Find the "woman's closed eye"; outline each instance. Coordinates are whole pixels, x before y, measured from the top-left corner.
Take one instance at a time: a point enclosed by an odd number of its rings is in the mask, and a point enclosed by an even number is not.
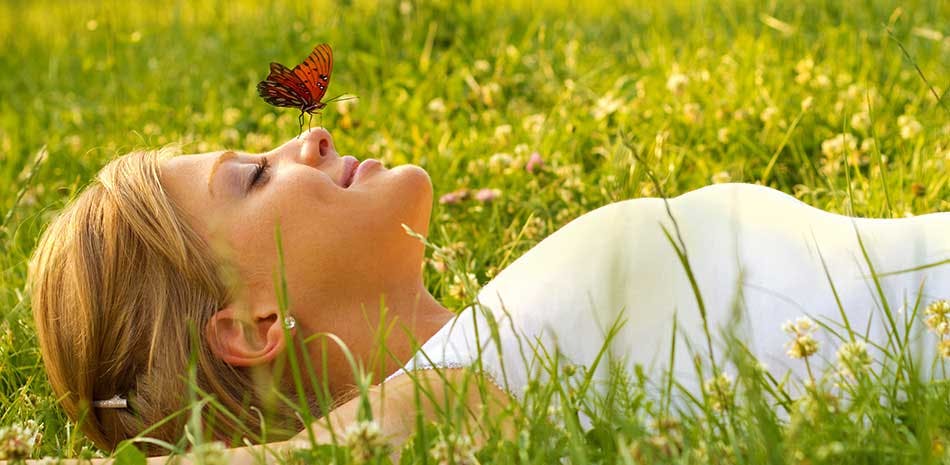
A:
[[[269,162],[266,157],[262,156],[256,164],[257,165],[251,174],[250,179],[247,186],[247,190],[251,190],[252,188],[256,187],[264,182],[258,182],[263,178],[266,182],[266,176],[268,171],[270,167]]]

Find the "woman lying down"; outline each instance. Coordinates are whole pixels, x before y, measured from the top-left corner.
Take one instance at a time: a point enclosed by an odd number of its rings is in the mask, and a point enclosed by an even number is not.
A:
[[[652,198],[628,200],[598,208],[565,225],[508,266],[477,292],[477,303],[465,309],[447,309],[422,285],[423,242],[403,226],[424,236],[429,226],[433,190],[427,172],[415,165],[386,168],[379,161],[338,155],[328,131],[319,127],[262,155],[228,151],[179,156],[158,152],[133,153],[114,160],[52,222],[38,244],[30,268],[32,303],[46,371],[66,413],[105,451],[139,434],[173,443],[181,436],[191,389],[196,388],[214,402],[205,408],[204,424],[216,438],[239,446],[241,435],[259,439],[265,420],[267,451],[285,451],[333,440],[333,436],[369,415],[396,451],[414,431],[420,415],[433,421],[445,404],[462,405],[473,432],[485,417],[504,419],[532,383],[569,382],[566,370],[551,369],[551,360],[589,380],[589,396],[605,390],[614,367],[645,373],[646,384],[661,393],[670,378],[677,380],[676,392],[702,395],[705,379],[734,372],[724,354],[723,328],[731,327],[744,351],[774,378],[800,388],[835,361],[831,352],[814,355],[816,344],[835,348],[848,341],[877,364],[900,370],[893,341],[913,339],[923,360],[933,360],[936,340],[921,337],[920,324],[903,334],[912,312],[950,295],[950,275],[946,266],[929,266],[950,256],[950,215],[943,213],[900,219],[856,219],[820,211],[776,190],[742,183],[710,186],[667,200]],[[229,448],[231,463],[253,462],[263,445]],[[280,227],[287,306],[274,278],[281,268],[275,232]],[[374,381],[360,384],[353,366],[365,367]],[[291,407],[304,392],[310,418]],[[582,414],[578,424],[589,426],[592,419]]]

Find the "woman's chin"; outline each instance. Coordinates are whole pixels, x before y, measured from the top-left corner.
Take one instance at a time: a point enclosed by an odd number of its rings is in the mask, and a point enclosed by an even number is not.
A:
[[[413,193],[426,203],[431,204],[433,189],[431,179],[426,170],[419,166],[411,164],[403,164],[395,167],[391,169],[392,174],[400,179],[400,184],[408,192]]]

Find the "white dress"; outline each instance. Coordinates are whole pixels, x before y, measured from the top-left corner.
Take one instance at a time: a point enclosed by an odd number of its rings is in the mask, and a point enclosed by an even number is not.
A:
[[[801,381],[806,373],[803,361],[792,359],[785,353],[790,336],[781,330],[782,323],[805,315],[828,327],[817,330],[819,350],[810,360],[813,371],[832,367],[842,340],[829,330],[845,335],[844,322],[832,286],[853,330],[867,340],[877,370],[885,358],[871,344],[887,345],[887,330],[891,327],[868,265],[872,264],[896,325],[903,328],[920,296],[918,313],[911,336],[917,355],[928,369],[935,353],[936,337],[922,330],[923,308],[936,299],[950,298],[950,265],[893,273],[950,259],[950,212],[898,219],[859,219],[829,213],[809,206],[780,191],[750,184],[712,185],[668,200],[668,207],[679,228],[678,234],[662,199],[634,199],[606,205],[571,221],[512,263],[479,291],[477,299],[482,305],[468,307],[431,337],[394,377],[408,370],[432,367],[456,367],[474,364],[481,350],[481,370],[514,397],[522,396],[529,378],[541,365],[532,348],[560,354],[560,361],[591,369],[613,322],[624,319],[605,356],[594,369],[595,387],[607,380],[609,363],[621,363],[631,374],[638,364],[657,388],[669,369],[674,317],[677,323],[676,349],[672,367],[676,381],[694,389],[700,381],[693,363],[695,354],[703,357],[705,374],[711,373],[699,305],[686,271],[670,239],[680,238],[706,308],[714,355],[729,373],[722,330],[738,317],[737,334],[761,363],[779,379],[789,371]],[[866,261],[859,244],[859,235],[869,256]],[[497,326],[497,339],[492,336],[491,326]]]

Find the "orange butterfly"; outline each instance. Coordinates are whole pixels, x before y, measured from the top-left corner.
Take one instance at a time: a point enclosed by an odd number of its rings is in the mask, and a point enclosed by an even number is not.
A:
[[[321,101],[325,94],[329,83],[333,62],[332,51],[328,44],[324,43],[316,46],[307,58],[300,64],[295,66],[292,70],[277,62],[270,62],[270,71],[266,79],[260,82],[257,86],[258,93],[267,103],[279,107],[292,107],[300,109],[299,123],[302,132],[304,112],[312,115],[326,107],[327,103]]]

